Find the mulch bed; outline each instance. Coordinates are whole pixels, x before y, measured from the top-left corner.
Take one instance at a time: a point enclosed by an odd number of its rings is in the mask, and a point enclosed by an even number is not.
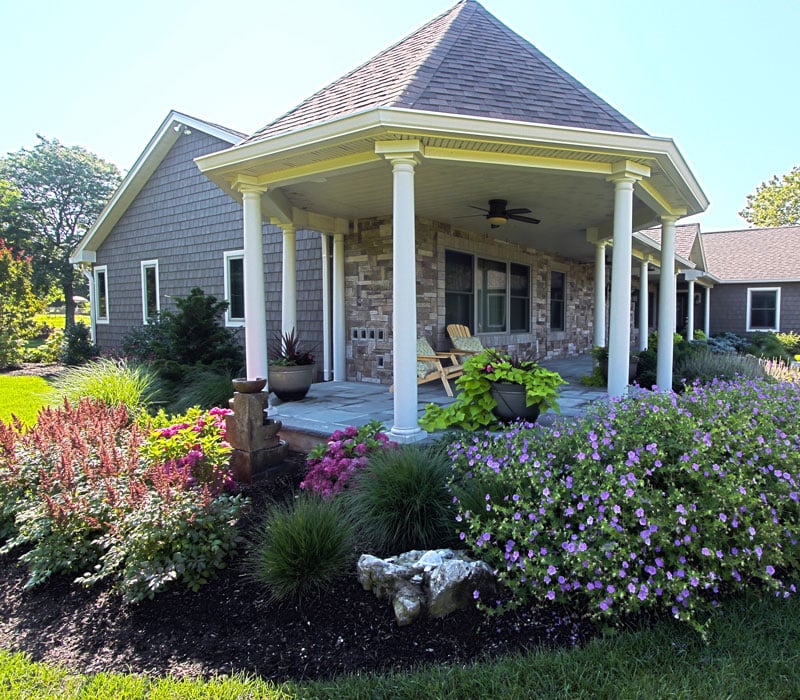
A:
[[[178,588],[157,595],[154,600],[127,606],[106,585],[87,589],[73,583],[69,577],[58,577],[32,590],[23,590],[25,573],[13,556],[0,556],[0,649],[26,651],[36,660],[62,664],[77,672],[120,671],[152,675],[203,676],[244,672],[279,681],[291,679],[324,678],[340,674],[409,669],[421,663],[463,664],[472,660],[536,646],[573,646],[596,634],[591,625],[559,608],[519,611],[500,617],[488,617],[472,608],[441,619],[424,619],[402,628],[397,626],[388,603],[361,589],[354,572],[317,597],[299,602],[271,603],[265,590],[249,577],[244,554],[197,593]],[[268,502],[290,495],[298,480],[296,472],[271,485],[260,483],[246,489],[254,502],[251,512],[242,519],[241,530],[245,537],[253,533]],[[302,463],[299,455],[293,455],[296,466]]]

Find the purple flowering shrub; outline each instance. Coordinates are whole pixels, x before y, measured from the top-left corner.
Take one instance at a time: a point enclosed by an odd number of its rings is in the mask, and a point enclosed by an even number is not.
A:
[[[383,431],[383,424],[374,420],[359,428],[349,426],[343,430],[335,431],[325,445],[320,445],[310,452],[307,460],[308,470],[305,478],[299,486],[327,499],[344,490],[355,473],[367,466],[369,453],[381,449],[392,448],[396,446]]]
[[[753,587],[787,597],[797,592],[800,521],[800,418],[794,407],[800,403],[800,385],[760,381],[718,382],[687,388],[686,394],[649,394],[613,402],[577,423],[558,423],[552,428],[515,428],[503,434],[475,436],[450,446],[457,474],[455,504],[459,508],[460,538],[481,558],[496,567],[511,597],[497,606],[498,610],[525,603],[549,601],[577,606],[594,618],[613,622],[622,615],[647,608],[664,610],[700,631],[724,593]]]

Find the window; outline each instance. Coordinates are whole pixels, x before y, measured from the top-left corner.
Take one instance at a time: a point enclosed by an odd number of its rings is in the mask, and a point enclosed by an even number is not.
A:
[[[143,321],[145,325],[151,323],[156,320],[160,311],[159,277],[157,260],[141,261],[142,306],[143,312]]]
[[[747,307],[747,331],[779,331],[780,323],[780,288],[748,288]]]
[[[243,250],[225,252],[224,257],[225,297],[229,304],[225,320],[227,326],[240,326],[244,325],[245,316],[244,311],[244,271]]]
[[[477,333],[528,332],[530,327],[530,270],[528,266],[474,257],[470,254],[445,250],[445,324],[462,324],[472,328],[476,328],[475,319],[477,315]]]
[[[554,331],[562,331],[566,330],[565,317],[566,285],[566,273],[558,271],[551,271],[550,288],[550,329]]]
[[[107,280],[107,266],[99,266],[94,268],[94,299],[93,299],[96,323],[109,323],[108,287]]]

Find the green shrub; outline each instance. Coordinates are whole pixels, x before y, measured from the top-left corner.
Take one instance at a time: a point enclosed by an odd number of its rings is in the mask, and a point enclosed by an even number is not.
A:
[[[195,590],[220,568],[237,543],[236,519],[246,501],[220,488],[228,485],[227,466],[217,469],[197,447],[212,453],[209,444],[216,441],[216,455],[225,453],[223,423],[219,415],[198,416],[195,425],[203,424],[203,431],[187,453],[168,449],[157,451],[160,460],[145,457],[146,437],[124,409],[84,399],[78,405],[43,409],[35,426],[26,432],[0,422],[0,534],[6,541],[0,552],[21,552],[19,558],[28,568],[26,587],[34,586],[58,572],[74,574],[79,582],[89,584],[109,577],[127,602],[149,598],[175,580]],[[180,441],[156,434],[149,439],[175,447]],[[204,476],[197,479],[199,465]]]
[[[89,398],[101,401],[110,406],[124,405],[133,413],[143,412],[152,401],[156,400],[158,393],[158,378],[155,372],[147,366],[130,364],[123,360],[99,359],[77,367],[72,367],[59,376],[54,383],[54,390],[57,396],[67,398],[71,403],[76,403],[83,398]]]
[[[251,557],[252,576],[267,587],[273,599],[278,600],[321,592],[331,582],[345,573],[354,556],[352,524],[340,499],[323,500],[311,494],[302,494],[291,504],[274,504],[268,511],[258,533]]]
[[[185,381],[179,383],[170,394],[175,397],[170,405],[170,411],[177,413],[186,412],[190,407],[210,408],[216,406],[227,406],[228,401],[233,395],[232,381],[233,377],[230,371],[195,366],[185,373]]]
[[[800,385],[743,380],[690,387],[684,395],[658,394],[612,402],[573,426],[561,425],[549,430],[513,430],[497,435],[476,436],[453,446],[458,481],[497,485],[486,492],[481,507],[458,502],[463,539],[476,555],[497,569],[509,596],[498,609],[525,603],[554,602],[586,610],[589,616],[615,624],[627,614],[645,609],[667,612],[701,630],[713,611],[731,591],[753,588],[786,597],[797,592],[800,519],[800,416],[792,408],[800,402]]]
[[[346,499],[357,529],[367,545],[382,553],[396,554],[413,549],[426,549],[451,545],[455,539],[455,527],[454,514],[451,510],[452,495],[447,486],[452,474],[451,460],[445,447],[440,444],[401,446],[395,449],[379,450],[370,456],[368,467],[356,473],[351,490],[347,492]]]
[[[91,342],[90,335],[90,328],[82,323],[76,323],[65,328],[59,356],[60,363],[67,365],[80,365],[98,356],[100,351],[99,347]]]
[[[34,326],[33,317],[42,305],[33,293],[31,282],[32,270],[30,259],[14,252],[0,238],[0,368],[17,365],[22,359],[21,350],[25,341],[34,334]]]
[[[26,362],[41,363],[54,363],[59,361],[61,356],[61,351],[64,340],[64,332],[60,329],[51,328],[48,333],[45,342],[35,347],[28,347],[23,350],[23,359]]]
[[[130,328],[123,337],[121,344],[121,350],[125,356],[140,362],[150,362],[169,359],[173,357],[172,345],[168,329],[168,325],[163,316],[158,316],[147,324]]]
[[[774,359],[791,360],[791,354],[786,351],[782,343],[775,333],[771,332],[758,332],[752,334],[749,338],[750,343],[746,350],[748,354],[769,359]]]
[[[800,353],[800,333],[792,331],[784,333],[777,333],[776,338],[781,344],[785,353],[792,356]]]
[[[757,359],[751,356],[732,354],[716,354],[706,347],[685,355],[676,363],[674,380],[682,385],[697,382],[708,383],[716,378],[732,380],[738,377],[750,379],[765,378],[767,375]]]

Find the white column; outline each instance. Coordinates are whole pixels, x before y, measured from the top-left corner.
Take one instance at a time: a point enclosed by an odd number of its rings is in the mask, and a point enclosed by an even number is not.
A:
[[[647,350],[648,346],[649,316],[649,276],[648,278],[649,263],[648,259],[643,259],[640,264],[639,301],[639,327],[640,331],[639,348],[642,351]]]
[[[595,244],[595,278],[594,282],[595,286],[594,293],[594,346],[599,347],[606,347],[606,298],[605,294],[606,284],[606,261],[605,256],[606,242],[600,242]]]
[[[96,294],[93,271],[91,268],[83,267],[80,269],[88,281],[89,291],[90,327],[91,341],[96,344],[98,343],[96,327]]]
[[[692,341],[694,337],[695,316],[694,311],[694,300],[695,280],[690,278],[687,282],[688,286],[687,312],[688,316],[687,321],[687,340]]]
[[[242,185],[238,186],[243,195],[244,267],[245,346],[247,378],[267,377],[268,356],[267,343],[263,248],[261,197],[266,188],[256,185]]]
[[[282,307],[281,328],[283,335],[296,330],[296,304],[297,296],[296,273],[296,233],[293,226],[282,226],[283,232],[282,265]]]
[[[407,442],[415,440],[420,434],[417,403],[418,397],[416,349],[417,329],[414,170],[417,162],[412,154],[394,156],[390,158],[393,168],[393,344],[394,424],[391,429],[392,436],[398,441]]]
[[[346,337],[345,302],[344,257],[344,234],[334,234],[333,240],[333,381],[346,381]]]
[[[627,392],[630,348],[630,333],[632,229],[633,186],[636,178],[626,174],[622,174],[609,178],[615,185],[612,262],[611,302],[609,332],[608,392],[611,397],[624,396]]]
[[[710,294],[710,287],[705,287],[705,298],[704,319],[704,323],[705,333],[708,339],[711,337],[710,322],[710,303],[711,299]]]
[[[662,221],[661,252],[661,270],[659,290],[659,308],[657,378],[657,385],[661,391],[668,392],[672,390],[673,337],[676,321],[676,287],[675,264],[675,224],[677,217],[663,216]]]
[[[323,380],[328,382],[331,378],[332,371],[330,350],[331,344],[331,305],[330,282],[329,266],[330,250],[330,240],[328,234],[320,233],[322,276],[323,342],[322,354],[323,372]]]

